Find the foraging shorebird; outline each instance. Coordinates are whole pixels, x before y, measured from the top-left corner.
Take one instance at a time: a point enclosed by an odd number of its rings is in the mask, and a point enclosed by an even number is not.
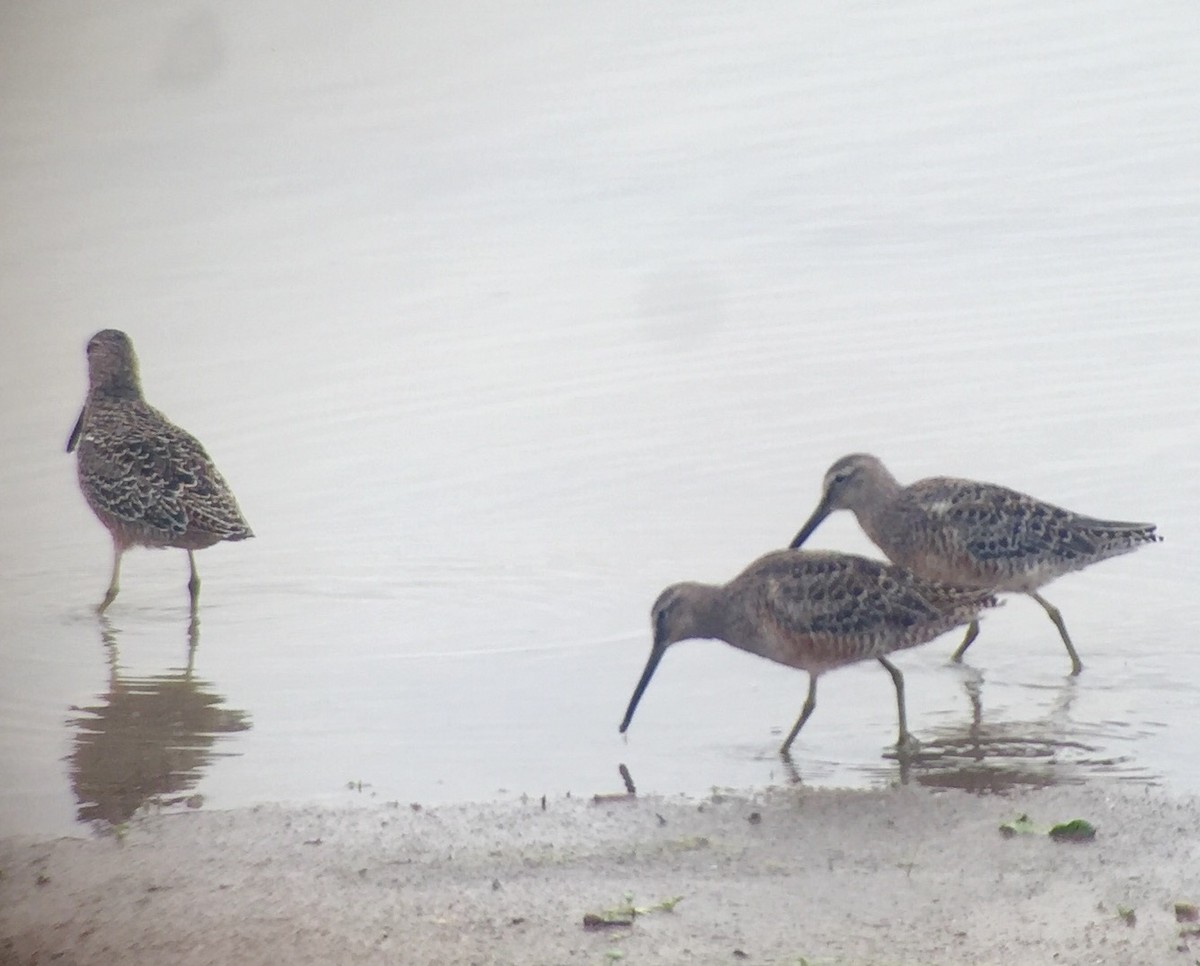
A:
[[[798,549],[830,512],[851,509],[863,530],[891,561],[923,577],[1003,593],[1024,593],[1039,602],[1056,626],[1071,658],[1073,676],[1083,669],[1059,611],[1038,593],[1039,588],[1062,575],[1160,540],[1154,524],[1105,520],[1084,516],[995,484],[938,476],[902,487],[876,456],[854,453],[836,461],[825,474],[820,503],[790,545]],[[953,659],[958,662],[978,634],[978,622],[973,620]]]
[[[193,553],[223,540],[239,541],[253,536],[230,490],[199,441],[144,402],[133,344],[124,332],[110,329],[96,333],[87,345],[90,390],[66,447],[68,453],[76,450],[79,485],[90,507],[112,536],[114,552],[111,581],[98,611],[103,612],[118,595],[121,557],[132,546],[186,548],[190,567],[189,591],[193,610],[197,603],[200,584]]]
[[[907,728],[903,675],[886,657],[893,652],[921,645],[947,631],[976,620],[982,610],[999,603],[991,593],[923,579],[902,568],[866,558],[828,552],[798,552],[775,551],[760,558],[727,584],[680,583],[666,588],[652,607],[653,641],[651,653],[619,729],[624,733],[664,653],[670,645],[683,640],[711,638],[810,674],[809,690],[802,712],[779,750],[785,755],[815,707],[817,682],[822,673],[863,660],[875,659],[890,673],[897,693],[900,748],[916,745]]]

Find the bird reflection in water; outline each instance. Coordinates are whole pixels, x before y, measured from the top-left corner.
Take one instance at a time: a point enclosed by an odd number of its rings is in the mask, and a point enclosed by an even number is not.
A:
[[[194,610],[188,627],[186,667],[144,677],[123,674],[119,662],[117,629],[101,615],[101,636],[107,651],[110,670],[108,688],[95,706],[73,708],[68,724],[75,730],[74,749],[69,759],[72,787],[79,805],[76,817],[102,833],[121,826],[146,805],[161,807],[199,805],[200,797],[191,794],[212,758],[237,753],[213,750],[219,737],[251,728],[248,712],[220,707],[225,697],[212,692],[210,683],[194,676],[193,668],[199,637],[199,618]]]
[[[963,685],[972,710],[970,721],[932,729],[922,738],[920,747],[908,756],[884,755],[898,764],[900,781],[936,788],[953,788],[981,794],[1003,794],[1021,788],[1039,788],[1062,784],[1078,784],[1100,776],[1152,782],[1153,776],[1133,766],[1129,756],[1107,754],[1102,748],[1115,739],[1130,738],[1100,724],[1094,727],[1071,721],[1070,708],[1078,693],[1075,678],[1066,678],[1057,691],[1052,707],[1042,719],[984,721],[982,674],[974,669],[963,669]]]
[[[882,756],[886,763],[863,766],[862,771],[886,783],[915,784],[937,789],[956,789],[979,794],[1004,794],[1019,789],[1083,783],[1100,777],[1154,784],[1156,775],[1133,764],[1133,756],[1108,754],[1104,749],[1114,742],[1141,737],[1111,722],[1089,724],[1071,721],[1070,709],[1078,693],[1075,677],[1065,678],[1048,713],[1039,720],[984,720],[982,672],[962,667],[962,681],[971,709],[970,721],[925,730],[912,748],[889,748]],[[783,779],[790,784],[803,785],[806,781],[791,756],[782,756]]]

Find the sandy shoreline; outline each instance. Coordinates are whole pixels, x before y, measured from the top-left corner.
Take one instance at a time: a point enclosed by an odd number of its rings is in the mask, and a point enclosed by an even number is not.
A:
[[[1200,938],[1182,937],[1173,904],[1200,899],[1199,802],[1142,790],[1070,787],[987,798],[901,787],[877,792],[782,789],[698,800],[649,798],[602,803],[576,798],[518,801],[421,809],[394,803],[361,811],[279,806],[154,817],[133,823],[123,839],[0,840],[0,964],[416,963],[714,963],[907,964],[1022,963],[1090,964],[1193,963],[1200,958]],[[1099,829],[1091,844],[1058,844],[1043,836],[1001,837],[997,827],[1024,811],[1040,824],[1084,816]],[[682,896],[673,912],[655,908],[626,926],[586,930],[583,917],[620,908],[628,892],[639,907]],[[1124,908],[1136,913],[1132,926],[1118,914]]]

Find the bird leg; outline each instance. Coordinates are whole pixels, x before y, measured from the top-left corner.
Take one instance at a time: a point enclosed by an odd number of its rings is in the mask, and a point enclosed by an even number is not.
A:
[[[899,733],[897,748],[902,751],[913,750],[919,747],[919,743],[908,730],[907,723],[904,686],[903,677],[899,669],[884,657],[879,657],[878,661],[888,672],[892,678],[895,688],[897,700],[899,727]]]
[[[951,657],[954,662],[961,663],[963,656],[970,645],[975,640],[979,633],[979,622],[973,619],[969,624],[967,632],[963,641]]]
[[[1030,591],[1029,595],[1043,607],[1057,628],[1066,647],[1072,663],[1072,676],[1078,675],[1082,670],[1083,666],[1070,639],[1059,610],[1045,599],[1035,592]]]
[[[789,749],[799,732],[814,710],[816,703],[816,691],[818,675],[810,672],[810,685],[806,700],[799,717],[780,748],[780,754],[786,758],[790,756]]]
[[[197,605],[199,592],[201,582],[197,572],[193,550],[188,549],[188,554],[190,569],[190,577],[187,585],[189,590],[192,610],[194,611]]]
[[[111,579],[103,600],[97,607],[97,614],[103,614],[106,609],[115,599],[119,592],[119,585],[120,565],[124,549],[114,542],[114,553]]]

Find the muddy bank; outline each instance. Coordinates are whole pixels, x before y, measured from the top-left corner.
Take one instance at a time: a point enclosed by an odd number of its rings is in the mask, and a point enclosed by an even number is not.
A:
[[[718,794],[704,800],[641,798],[624,802],[566,798],[426,808],[395,802],[357,810],[276,807],[151,817],[131,825],[120,839],[0,841],[0,962],[5,964],[444,963],[743,963],[886,964],[1044,963],[1070,964],[1193,963],[1200,955],[1200,938],[1188,938],[1173,904],[1200,899],[1199,802],[1148,791],[1074,787],[983,798],[902,788],[876,792],[775,789],[756,794]],[[1088,844],[1060,844],[1043,835],[1001,836],[997,826],[1025,812],[1040,825],[1083,816],[1099,831]],[[628,894],[646,912],[627,925],[585,929],[584,917],[619,914]]]

